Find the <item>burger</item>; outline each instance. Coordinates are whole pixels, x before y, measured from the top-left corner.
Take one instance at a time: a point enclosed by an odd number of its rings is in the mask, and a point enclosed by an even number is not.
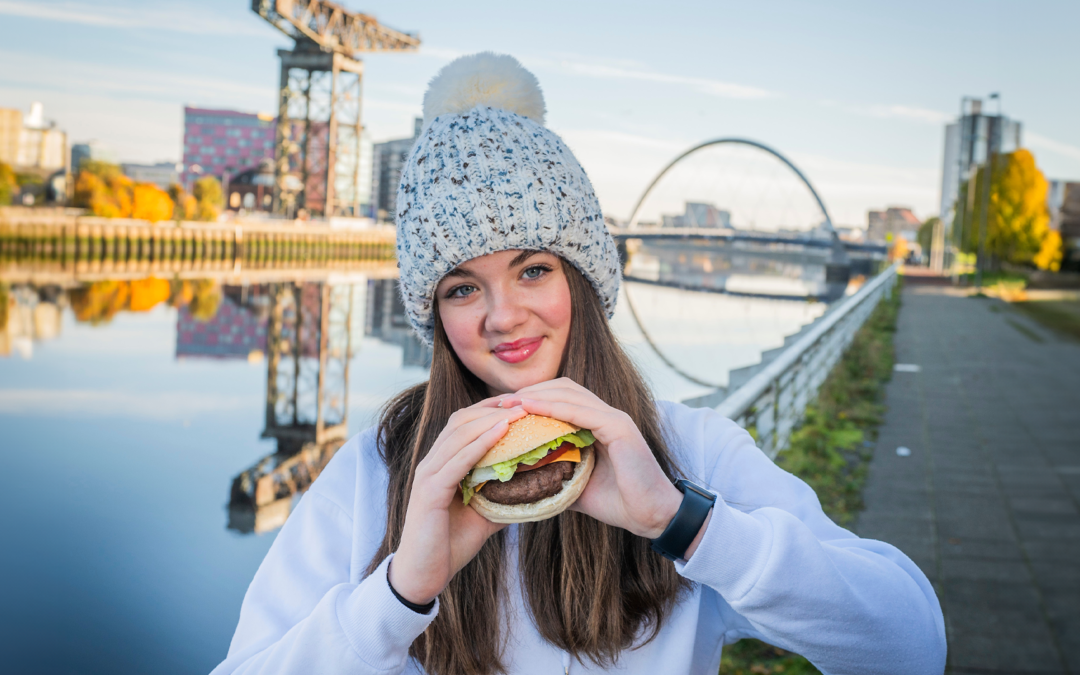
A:
[[[498,523],[517,523],[543,520],[559,514],[576,501],[589,481],[595,462],[593,444],[595,440],[591,432],[552,418],[530,414],[510,424],[506,433],[475,465],[460,483],[464,502],[490,521]]]

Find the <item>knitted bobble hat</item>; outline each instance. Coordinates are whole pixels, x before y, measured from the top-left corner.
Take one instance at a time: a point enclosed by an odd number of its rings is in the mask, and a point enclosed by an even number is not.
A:
[[[446,274],[469,259],[505,250],[518,249],[551,251],[573,264],[594,286],[610,319],[614,311],[620,279],[620,264],[614,240],[608,230],[589,179],[562,139],[543,125],[545,106],[537,79],[511,56],[482,53],[459,58],[444,67],[433,79],[424,98],[424,127],[403,168],[397,195],[397,255],[403,301],[412,326],[429,346],[434,336],[433,304],[435,287]]]

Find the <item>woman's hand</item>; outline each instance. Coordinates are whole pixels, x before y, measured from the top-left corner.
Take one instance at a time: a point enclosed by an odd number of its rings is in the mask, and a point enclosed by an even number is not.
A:
[[[388,571],[390,583],[397,592],[412,603],[427,604],[441,592],[457,572],[475,556],[489,537],[505,526],[490,522],[463,503],[457,486],[475,464],[506,432],[509,423],[526,415],[521,407],[498,408],[501,397],[494,397],[458,411],[452,415],[427,455],[417,466],[409,501],[401,540]]]
[[[526,412],[552,417],[591,431],[596,439],[596,464],[591,479],[580,497],[570,508],[587,514],[607,524],[625,529],[637,535],[652,539],[661,535],[681,504],[683,496],[663,472],[634,422],[627,414],[608,405],[591,392],[568,378],[561,378],[527,387],[501,400],[503,406],[520,405]]]

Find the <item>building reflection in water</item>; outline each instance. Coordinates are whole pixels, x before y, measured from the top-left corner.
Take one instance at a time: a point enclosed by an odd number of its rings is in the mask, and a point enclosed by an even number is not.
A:
[[[315,480],[348,437],[348,366],[362,334],[402,346],[404,365],[429,366],[431,352],[411,333],[394,279],[373,279],[358,283],[308,282],[274,283],[245,288],[239,298],[235,289],[226,288],[226,300],[213,322],[192,325],[183,314],[178,321],[178,356],[182,338],[186,353],[254,359],[265,352],[267,365],[265,425],[262,437],[276,439],[277,449],[234,478],[230,492],[228,528],[243,533],[264,533],[282,526],[298,498]]]
[[[51,285],[37,287],[25,285],[8,288],[0,283],[0,356],[6,357],[16,353],[25,360],[33,357],[34,342],[42,342],[54,339],[60,335],[62,313],[67,304],[67,297],[59,286]]]

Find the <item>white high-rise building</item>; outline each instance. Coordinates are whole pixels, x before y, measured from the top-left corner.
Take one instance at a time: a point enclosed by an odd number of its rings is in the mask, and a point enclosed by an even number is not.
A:
[[[965,105],[961,116],[946,128],[941,190],[940,215],[946,237],[950,235],[957,213],[955,204],[960,187],[987,158],[988,139],[991,152],[996,154],[1013,152],[1021,147],[1021,123],[1000,115],[986,115],[982,113],[982,101],[978,99],[965,99]]]

